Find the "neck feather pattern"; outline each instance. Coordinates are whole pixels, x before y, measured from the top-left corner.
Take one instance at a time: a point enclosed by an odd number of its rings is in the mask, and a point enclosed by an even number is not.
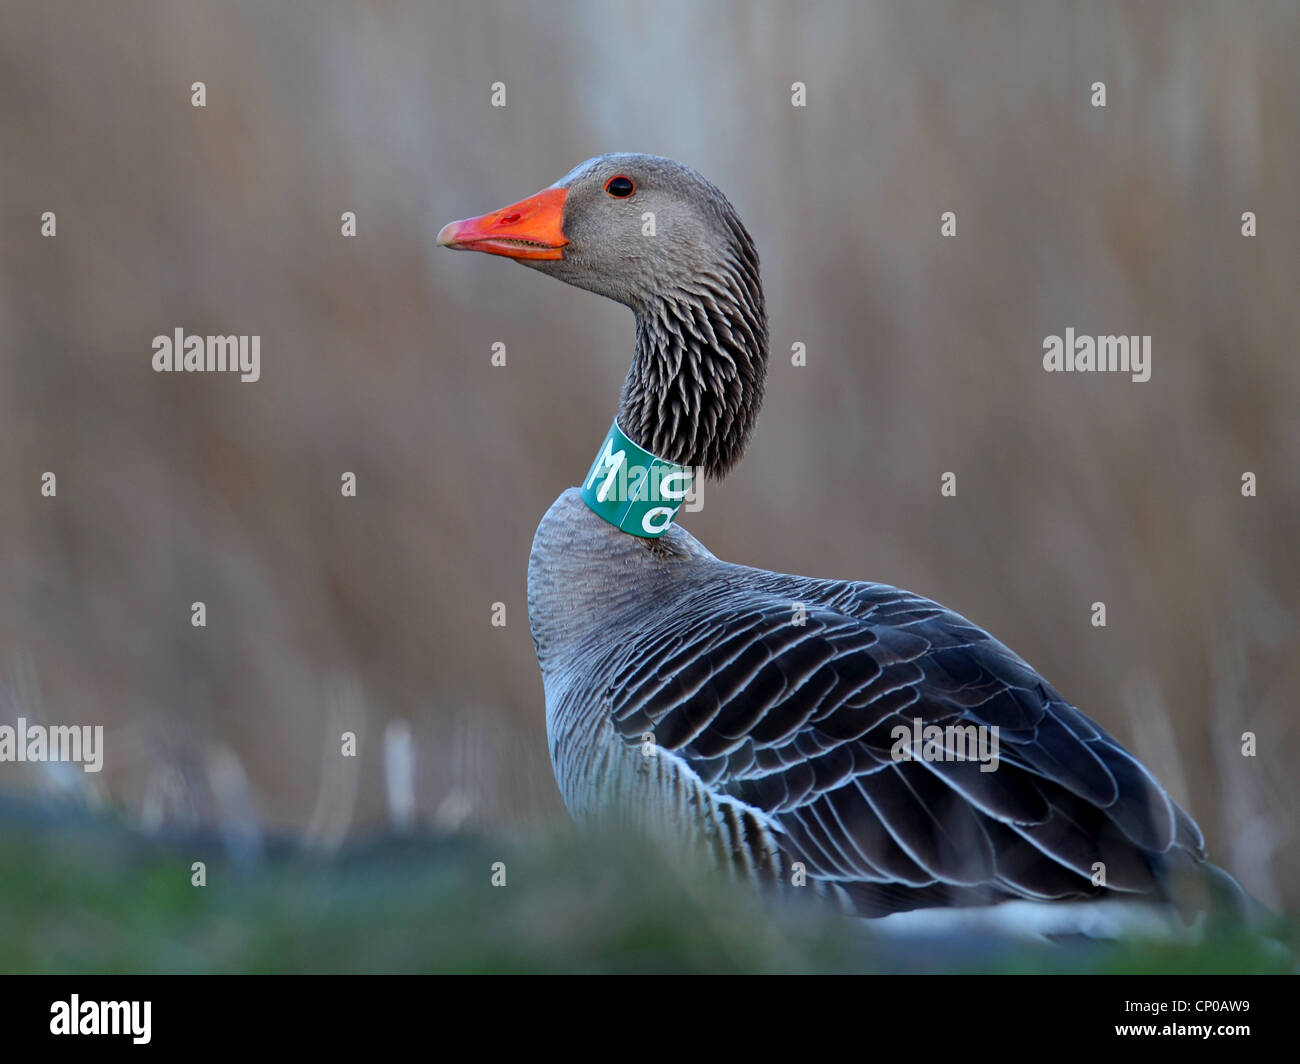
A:
[[[747,233],[737,224],[739,239],[721,268],[693,271],[688,284],[637,309],[635,356],[624,385],[618,417],[619,426],[630,439],[663,460],[700,468],[705,475],[719,480],[739,461],[748,445],[764,393],[768,337],[764,301],[759,281],[757,257]]]

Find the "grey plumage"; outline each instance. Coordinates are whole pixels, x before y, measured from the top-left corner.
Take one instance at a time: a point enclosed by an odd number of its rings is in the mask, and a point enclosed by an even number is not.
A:
[[[547,727],[555,775],[568,809],[581,822],[611,818],[712,853],[721,867],[759,882],[789,883],[800,866],[812,887],[856,914],[875,917],[934,907],[976,907],[1019,899],[1056,902],[1119,896],[1180,901],[1186,874],[1206,870],[1201,832],[1145,768],[1015,654],[976,625],[936,603],[887,585],[789,576],[722,562],[679,526],[654,540],[624,534],[592,513],[573,488],[558,498],[537,529],[527,572],[530,620],[545,687]],[[625,434],[656,455],[721,477],[740,459],[763,399],[767,329],[756,251],[734,208],[715,187],[681,163],[649,156],[611,155],[589,160],[552,187],[565,189],[562,255],[525,264],[631,306],[636,316],[636,346],[617,416]],[[986,774],[971,760],[897,760],[893,728],[919,719],[926,725],[998,727],[1002,763]],[[636,195],[611,199],[606,184],[617,174],[635,181]],[[642,228],[648,211],[655,219],[654,237]],[[443,242],[466,248],[456,229]]]
[[[529,608],[545,689],[552,759],[565,803],[579,822],[613,816],[669,837],[689,838],[709,848],[720,862],[761,880],[788,882],[795,861],[804,864],[811,885],[861,916],[876,916],[928,906],[985,905],[1009,899],[1068,900],[1118,893],[1162,897],[1168,872],[1203,859],[1201,832],[1149,773],[1108,734],[1073,708],[1025,662],[982,629],[936,603],[887,585],[787,576],[720,561],[679,526],[657,541],[625,536],[590,512],[572,488],[559,498],[539,525],[529,565]],[[893,760],[891,729],[918,716],[928,724],[995,724],[1003,737],[999,770],[982,774],[974,761]],[[1097,862],[1105,865],[1107,887],[1092,885]]]

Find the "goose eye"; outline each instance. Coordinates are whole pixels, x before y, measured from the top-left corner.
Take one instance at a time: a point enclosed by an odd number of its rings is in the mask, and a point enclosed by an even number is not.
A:
[[[604,187],[606,192],[610,195],[617,198],[627,198],[635,192],[635,184],[631,179],[623,175],[616,175],[608,180]]]

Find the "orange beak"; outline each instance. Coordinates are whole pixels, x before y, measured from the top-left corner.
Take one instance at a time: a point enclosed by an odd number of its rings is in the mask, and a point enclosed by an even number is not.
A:
[[[549,188],[515,204],[478,217],[452,222],[442,228],[437,237],[438,245],[460,250],[474,250],[521,260],[557,260],[562,258],[562,248],[570,242],[562,233],[563,210],[567,189]]]

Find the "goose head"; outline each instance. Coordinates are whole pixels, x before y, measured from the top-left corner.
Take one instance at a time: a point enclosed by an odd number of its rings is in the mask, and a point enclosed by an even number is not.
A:
[[[755,246],[733,206],[715,186],[689,167],[668,158],[619,152],[590,159],[547,188],[505,208],[445,225],[437,237],[441,246],[502,256],[628,306],[636,315],[636,346],[618,410],[619,427],[635,442],[665,460],[698,467],[706,476],[721,477],[738,461],[748,443],[763,395],[767,354],[766,315]]]

